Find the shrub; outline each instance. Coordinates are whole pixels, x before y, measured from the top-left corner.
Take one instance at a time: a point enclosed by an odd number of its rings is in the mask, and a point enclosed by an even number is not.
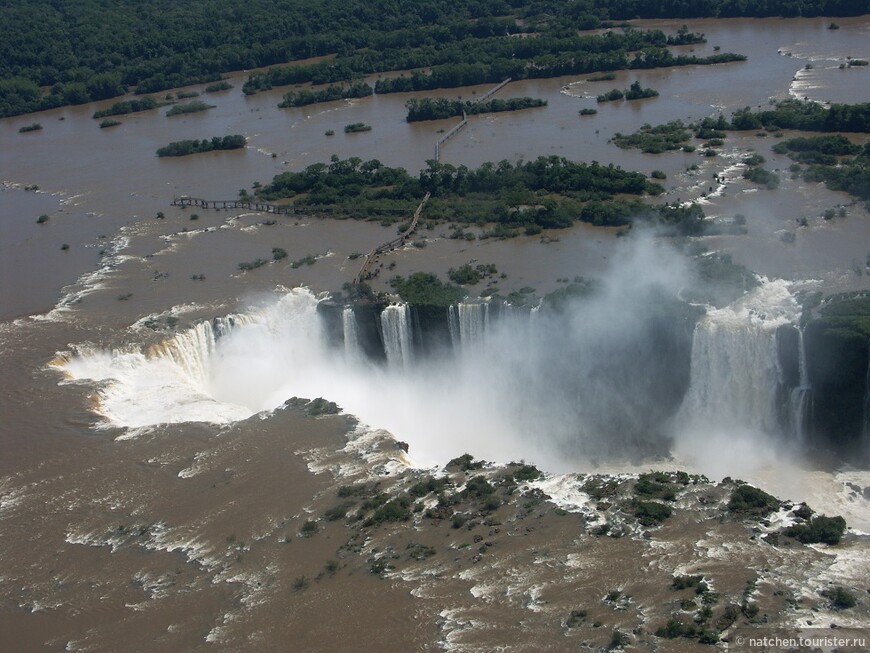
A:
[[[303,575],[294,579],[293,586],[293,590],[298,592],[307,588],[309,584],[307,577]]]
[[[20,133],[25,133],[37,131],[42,130],[42,126],[38,123],[33,123],[27,126],[23,126],[17,131]]]
[[[42,224],[46,223],[49,219],[49,216],[46,214],[42,214],[37,218],[36,223],[38,224]]]
[[[467,453],[453,459],[447,463],[446,468],[456,467],[463,471],[468,471],[480,469],[484,466],[484,461],[479,461],[475,462],[473,456]]]
[[[642,525],[649,526],[653,526],[659,524],[672,515],[672,509],[667,505],[656,502],[638,502],[635,507],[634,515]]]
[[[328,510],[324,513],[324,517],[329,521],[337,521],[343,519],[346,515],[349,509],[353,506],[353,502],[344,502]]]
[[[799,518],[806,520],[808,520],[812,517],[813,513],[812,509],[805,503],[803,503],[793,511],[794,515]]]
[[[566,628],[574,628],[580,626],[587,616],[587,610],[572,610],[572,611],[566,621]]]
[[[663,499],[668,501],[672,501],[676,499],[676,489],[670,485],[670,477],[666,474],[642,474],[636,483],[634,489],[635,493],[643,496]]]
[[[512,474],[517,481],[532,481],[537,479],[541,476],[541,472],[533,465],[524,465]]]
[[[617,629],[613,631],[610,643],[608,648],[613,649],[620,648],[626,645],[630,642],[630,638],[628,634],[622,632]]]
[[[468,480],[462,494],[466,497],[479,498],[485,497],[494,493],[495,489],[483,476],[478,475]]]
[[[854,607],[857,603],[855,596],[845,588],[839,586],[833,589],[823,591],[821,594],[827,598],[831,599],[832,607],[837,610],[842,610]]]
[[[393,522],[406,521],[411,518],[411,513],[409,509],[411,501],[407,497],[403,496],[396,499],[390,500],[375,510],[374,514],[365,522],[364,526],[370,526],[384,522]]]
[[[672,589],[676,590],[680,590],[697,586],[701,582],[703,577],[699,575],[679,575],[681,576],[676,576],[672,582]]]
[[[674,619],[670,619],[666,625],[657,629],[655,633],[655,636],[670,639],[675,639],[681,637],[695,637],[697,630],[693,624],[684,624]]]
[[[307,520],[303,523],[299,533],[305,537],[309,537],[314,534],[318,532],[318,526],[316,522],[317,521]]]
[[[733,491],[728,504],[728,508],[729,512],[744,513],[760,516],[765,516],[771,512],[779,508],[780,502],[774,497],[757,488],[745,484],[739,486]]]
[[[823,543],[831,545],[835,545],[839,543],[846,529],[846,522],[841,516],[829,517],[822,515],[811,519],[808,524],[794,525],[784,529],[783,533],[787,536],[795,538],[804,544],[817,543]]]

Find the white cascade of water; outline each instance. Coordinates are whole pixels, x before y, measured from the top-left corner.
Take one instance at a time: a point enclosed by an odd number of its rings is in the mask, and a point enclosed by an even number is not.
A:
[[[458,343],[461,347],[466,349],[480,342],[489,326],[489,307],[487,303],[481,302],[463,302],[456,305],[453,315],[455,319],[456,327],[451,326],[451,338],[455,348],[457,344],[457,339],[453,337],[454,330],[458,332]]]
[[[162,358],[169,359],[195,383],[205,386],[209,378],[209,367],[216,344],[215,330],[211,322],[203,321],[169,339],[163,341],[150,347],[146,353],[147,358]]]
[[[408,369],[412,363],[413,359],[410,318],[410,307],[406,304],[393,304],[384,308],[380,316],[382,336],[388,365],[393,368],[401,368]]]
[[[347,362],[361,362],[364,358],[359,339],[359,336],[355,314],[352,307],[348,306],[342,310],[343,339],[345,358]]]
[[[774,433],[777,429],[776,395],[780,375],[775,331],[782,325],[792,323],[797,316],[797,306],[784,281],[764,282],[761,286],[730,306],[720,309],[712,309],[697,323],[693,337],[690,372],[690,385],[675,420],[684,437],[703,439],[704,433],[717,429],[732,431]]]
[[[789,413],[790,429],[793,439],[800,443],[806,443],[808,421],[811,402],[811,388],[808,375],[803,327],[797,327],[798,339],[798,358],[799,380],[798,385],[792,389],[789,398]]]
[[[196,422],[227,423],[249,417],[256,412],[276,407],[292,394],[318,396],[328,384],[318,363],[324,359],[325,341],[316,308],[317,300],[307,289],[294,289],[268,305],[248,312],[201,322],[145,349],[134,347],[123,350],[102,350],[84,346],[57,365],[70,379],[98,381],[98,411],[113,425],[137,428],[163,423]]]
[[[454,351],[458,351],[461,347],[461,330],[459,320],[457,305],[451,304],[448,308],[448,328],[451,340],[451,344]]]

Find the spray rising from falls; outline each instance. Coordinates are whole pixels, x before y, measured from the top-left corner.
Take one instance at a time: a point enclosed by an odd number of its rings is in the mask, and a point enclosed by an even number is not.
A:
[[[463,452],[494,461],[533,460],[554,470],[573,469],[577,459],[665,454],[673,436],[679,445],[708,448],[711,428],[729,434],[739,429],[769,435],[777,430],[775,398],[780,375],[776,355],[776,328],[797,318],[797,307],[783,282],[767,282],[734,305],[709,311],[696,325],[697,311],[675,298],[687,275],[678,256],[656,244],[628,252],[596,289],[557,308],[525,308],[470,301],[419,316],[407,305],[340,307],[330,314],[306,288],[288,291],[246,313],[198,324],[150,348],[108,352],[82,346],[61,365],[72,379],[97,381],[100,411],[113,426],[136,427],[187,421],[228,423],[280,407],[289,397],[325,397],[373,427],[387,429],[411,445],[411,455],[420,463],[442,463]],[[438,319],[442,335],[432,339]]]

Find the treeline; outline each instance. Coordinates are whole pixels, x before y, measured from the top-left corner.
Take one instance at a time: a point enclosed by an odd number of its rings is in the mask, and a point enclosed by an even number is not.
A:
[[[400,168],[387,167],[376,160],[363,162],[360,158],[341,160],[334,156],[330,164],[314,164],[299,172],[285,172],[275,177],[271,183],[258,189],[257,196],[266,202],[295,197],[295,204],[334,212],[338,207],[359,218],[379,218],[386,222],[395,214],[393,221],[405,219],[426,191],[432,194],[425,211],[425,222],[491,226],[478,237],[508,237],[523,233],[535,234],[546,228],[565,228],[579,221],[602,226],[625,226],[638,219],[658,225],[668,235],[695,235],[705,232],[704,212],[697,206],[648,206],[639,199],[646,194],[659,195],[664,188],[648,181],[643,174],[608,165],[576,163],[554,155],[516,164],[506,161],[486,163],[475,169],[430,161],[416,178]],[[457,238],[475,237],[459,227],[449,237]]]
[[[122,115],[149,110],[162,106],[156,99],[150,96],[147,96],[141,99],[137,99],[115,103],[107,109],[96,111],[91,118],[97,119],[109,116]]]
[[[581,72],[622,69],[634,61],[627,53],[633,52],[639,64],[649,58],[648,68],[664,65],[667,60],[669,40],[662,30],[642,30],[628,29],[623,32],[610,31],[603,34],[577,35],[576,30],[566,31],[543,28],[536,33],[536,38],[517,39],[504,37],[512,30],[506,26],[504,30],[488,36],[464,36],[440,42],[424,39],[418,43],[379,51],[369,50],[312,64],[278,67],[251,76],[242,89],[248,94],[277,86],[310,82],[317,84],[341,81],[368,74],[418,68],[431,68],[439,84],[430,88],[449,87],[459,68],[452,72],[449,67],[468,65],[484,66],[487,70],[487,77],[478,81],[452,82],[453,86],[500,81],[508,76],[517,79],[533,76],[552,77],[557,69],[549,59],[583,59]],[[426,90],[390,86],[391,80],[382,80],[384,84],[375,93],[411,90]],[[642,51],[651,49],[665,52],[646,55]],[[702,35],[691,34],[691,40],[703,40]],[[540,69],[540,73],[534,76],[529,69]],[[564,69],[567,64],[563,63],[558,69]]]
[[[522,110],[522,109],[546,106],[547,100],[528,97],[518,97],[506,99],[496,99],[480,102],[453,100],[445,98],[424,98],[419,100],[413,99],[406,102],[407,113],[406,121],[411,122],[444,119],[465,114],[470,115]]]
[[[199,153],[220,150],[231,150],[244,148],[246,144],[246,138],[242,135],[229,135],[222,137],[214,137],[210,139],[196,140],[197,139],[172,142],[166,146],[159,148],[156,153],[158,157],[167,157],[184,156]]]
[[[368,97],[374,93],[372,87],[362,81],[348,86],[329,85],[326,89],[318,91],[304,90],[286,93],[278,107],[285,108],[303,106],[321,102],[325,102],[343,99]]]
[[[699,57],[692,55],[675,55],[663,47],[647,47],[630,55],[628,51],[620,50],[597,52],[569,52],[558,55],[548,55],[529,60],[497,60],[490,64],[482,63],[462,63],[434,66],[429,73],[415,72],[410,75],[378,80],[375,85],[375,93],[405,92],[449,88],[497,82],[509,77],[515,80],[554,77],[602,71],[644,69],[690,65],[710,65],[722,63],[745,61],[745,56],[732,53],[722,53],[706,57]]]
[[[777,103],[773,109],[754,112],[747,107],[734,113],[729,127],[736,130],[769,129],[790,129],[806,131],[835,132],[851,132],[866,133],[870,132],[870,103],[850,104],[833,104],[827,107],[812,102],[796,100],[787,100]]]
[[[534,49],[535,41],[570,40],[578,29],[596,29],[635,17],[676,18],[707,16],[858,15],[866,12],[866,2],[855,0],[762,0],[750,3],[734,0],[702,0],[690,3],[667,0],[428,0],[403,0],[386,12],[383,4],[359,0],[309,0],[305,3],[275,2],[268,0],[202,0],[191,4],[170,0],[78,0],[72,3],[49,0],[7,0],[0,9],[0,117],[115,97],[133,88],[142,94],[191,84],[217,82],[225,72],[262,67],[330,54],[336,57],[315,66],[300,66],[302,77],[280,83],[335,83],[368,73],[476,61],[460,55],[464,49],[491,67],[496,59],[511,60],[500,53],[500,41]],[[698,42],[698,36],[683,31],[643,45],[661,46]],[[254,77],[246,86],[250,92],[279,82],[268,75]],[[548,46],[535,54],[517,55],[524,60],[583,49],[555,49]],[[535,32],[537,39],[505,39],[505,35]]]

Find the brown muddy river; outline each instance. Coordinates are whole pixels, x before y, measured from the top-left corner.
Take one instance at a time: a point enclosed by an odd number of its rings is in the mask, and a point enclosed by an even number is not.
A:
[[[571,612],[570,595],[545,533],[553,533],[575,579],[585,564],[569,544],[578,533],[548,521],[539,535],[514,523],[538,548],[504,537],[522,592],[480,601],[481,617],[468,602],[471,576],[437,567],[381,579],[349,561],[334,589],[321,584],[308,595],[292,588],[301,575],[312,579],[348,536],[331,525],[317,542],[298,537],[299,528],[346,480],[398,473],[361,449],[333,462],[327,474],[311,461],[345,446],[345,423],[248,409],[242,421],[147,426],[140,431],[108,418],[97,396],[113,382],[67,377],[49,364],[59,352],[101,351],[113,364],[170,336],[166,318],[178,318],[180,328],[267,302],[288,289],[336,290],[355,275],[363,259],[349,258],[394,237],[395,229],[361,221],[279,217],[273,226],[256,212],[177,209],[169,204],[178,195],[228,200],[281,172],[351,155],[417,171],[433,156],[435,139],[457,121],[405,123],[405,101],[426,95],[469,98],[489,87],[390,95],[278,110],[282,88],[245,98],[240,90],[246,74],[230,75],[235,89],[199,98],[216,106],[204,113],[166,118],[166,108],[120,117],[123,125],[101,130],[91,115],[112,101],[0,120],[0,367],[4,388],[0,400],[0,650],[286,650],[288,640],[308,650],[351,650],[355,632],[371,650],[495,650],[502,599],[510,604],[512,624],[528,617],[537,629],[554,625],[545,601]],[[683,49],[702,56],[726,50],[747,55],[748,62],[619,73],[613,82],[588,82],[584,76],[510,83],[498,96],[544,97],[548,106],[514,113],[477,116],[443,148],[441,161],[459,165],[556,155],[667,175],[665,201],[700,200],[711,219],[746,215],[748,234],[702,239],[773,282],[831,292],[869,287],[870,214],[847,195],[788,177],[789,159],[771,153],[774,137],[729,134],[719,156],[708,158],[697,152],[648,155],[608,143],[613,134],[678,119],[689,121],[792,96],[823,102],[870,102],[870,68],[838,68],[848,57],[870,59],[870,18],[839,19],[836,32],[821,19],[686,21],[689,29],[706,33],[708,43]],[[605,276],[620,250],[614,231],[582,225],[533,237],[469,242],[447,239],[448,225],[421,232],[426,248],[405,247],[384,257],[378,290],[395,274],[445,271],[468,262],[494,263],[504,276],[495,282],[503,294],[529,286],[545,294],[572,278]],[[713,481],[745,470],[747,480],[833,514],[844,514],[858,530],[840,559],[822,549],[801,558],[790,550],[763,559],[783,577],[763,582],[807,595],[832,582],[857,586],[870,575],[869,519],[867,471],[784,473],[768,450],[750,470],[740,465],[758,452],[736,448],[709,472]],[[610,558],[601,544],[581,543],[597,566],[629,586],[618,565],[629,565],[636,578],[681,570],[674,528],[661,548],[625,538]],[[743,590],[727,577],[755,551],[724,543],[687,517],[685,527],[702,545],[684,550],[696,565],[708,564],[735,597]],[[154,150],[172,141],[239,133],[248,137],[246,150],[160,159]],[[778,190],[766,190],[742,179],[741,158],[754,149],[782,179]],[[636,81],[661,93],[652,100],[596,105],[595,95]],[[613,627],[637,628],[646,618],[640,604],[634,617],[600,606],[608,636],[589,635],[604,646]],[[270,257],[273,246],[287,250],[287,259],[240,273],[238,263]],[[869,627],[866,597],[850,618],[824,613],[848,626]],[[449,408],[427,414],[426,435],[452,423]],[[499,582],[496,566],[474,568],[490,594]],[[614,468],[597,461],[607,472],[634,471],[681,461],[658,461]],[[554,471],[594,471],[592,462],[570,460]],[[341,127],[356,121],[372,125],[372,132],[344,135]],[[338,607],[347,621],[332,627],[321,615]],[[559,633],[539,640],[556,652],[568,641]],[[637,597],[655,604],[661,591],[638,586]],[[364,555],[394,543],[372,539],[363,546]],[[590,593],[610,591],[606,582],[587,579]],[[771,614],[787,614],[781,599],[769,599]],[[846,216],[824,221],[824,210],[842,207]],[[385,423],[412,424],[414,415],[393,415]],[[40,121],[43,130],[19,135],[20,126]],[[145,385],[143,392],[158,396],[170,386]],[[312,367],[276,371],[286,376],[317,371]],[[426,532],[419,537],[446,540],[452,532]],[[546,565],[544,596],[534,576]],[[640,25],[675,30],[673,23],[645,22]],[[583,107],[596,107],[597,116],[578,117]],[[444,440],[462,448],[462,432]],[[525,640],[515,650],[534,650],[534,641]],[[368,397],[362,385],[345,396]],[[508,450],[504,462],[529,451]],[[314,265],[290,265],[308,255]],[[790,612],[778,624],[798,623]]]

